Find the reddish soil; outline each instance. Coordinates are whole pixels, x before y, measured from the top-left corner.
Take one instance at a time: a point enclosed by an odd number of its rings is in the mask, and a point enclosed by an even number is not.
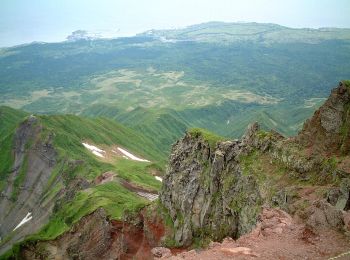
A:
[[[120,259],[152,259],[151,248],[147,240],[144,235],[142,227],[128,224],[124,222],[120,221],[112,221],[113,228],[112,237],[116,244],[121,244],[119,245],[125,252],[120,257]]]
[[[203,260],[228,259],[266,259],[264,260],[279,259],[283,260],[292,259],[328,259],[342,253],[350,251],[350,242],[344,235],[332,230],[323,230],[316,233],[303,224],[299,223],[284,211],[276,209],[269,209],[265,208],[261,216],[261,221],[253,231],[235,241],[229,237],[221,243],[212,242],[208,249],[197,251],[193,250],[176,255],[171,257],[171,259],[199,259]],[[341,260],[350,259],[350,253],[339,258]]]
[[[132,223],[132,224],[121,221],[112,220],[112,224],[113,228],[112,237],[114,241],[113,247],[119,247],[123,249],[124,253],[120,257],[121,260],[126,259],[145,260],[154,258],[151,252],[151,248],[158,246],[160,242],[166,231],[162,221],[157,215],[149,215],[144,209],[138,217],[139,221],[138,223]]]
[[[149,242],[153,247],[159,245],[159,243],[162,238],[165,234],[165,227],[163,224],[161,219],[160,218],[154,219],[149,218],[145,218],[143,219],[144,225],[144,231],[148,232],[147,233],[151,238]]]

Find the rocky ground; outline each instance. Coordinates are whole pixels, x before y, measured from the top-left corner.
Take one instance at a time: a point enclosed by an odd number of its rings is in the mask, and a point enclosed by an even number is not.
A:
[[[158,252],[158,258],[167,259],[199,259],[203,260],[228,259],[264,259],[268,260],[273,259],[328,259],[346,253],[337,259],[350,259],[350,242],[345,236],[331,229],[321,229],[313,232],[313,228],[301,222],[300,219],[293,218],[285,212],[278,209],[264,208],[260,216],[260,220],[254,230],[236,240],[229,238],[224,239],[222,243],[212,242],[207,249],[201,250],[193,250],[180,253],[172,256],[171,252],[165,249],[153,249],[154,254]]]

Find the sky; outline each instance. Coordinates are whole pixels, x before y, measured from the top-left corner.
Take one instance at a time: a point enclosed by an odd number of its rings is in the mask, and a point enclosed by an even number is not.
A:
[[[182,27],[209,21],[239,22],[268,22],[296,28],[305,27],[315,28],[324,27],[345,27],[350,28],[350,0],[221,0],[0,0],[0,47],[10,46],[37,41],[53,42],[62,41],[72,32],[80,29],[98,33],[107,37],[130,36],[151,29],[166,29]]]

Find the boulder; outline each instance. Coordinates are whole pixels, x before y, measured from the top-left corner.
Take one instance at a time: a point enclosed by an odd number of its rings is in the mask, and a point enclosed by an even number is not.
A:
[[[172,255],[171,251],[170,250],[170,249],[163,247],[156,247],[151,250],[151,251],[154,257],[157,258],[164,258],[171,257]]]
[[[326,229],[327,228],[336,229],[342,231],[345,225],[342,211],[323,200],[316,200],[307,210],[307,225],[314,230]]]

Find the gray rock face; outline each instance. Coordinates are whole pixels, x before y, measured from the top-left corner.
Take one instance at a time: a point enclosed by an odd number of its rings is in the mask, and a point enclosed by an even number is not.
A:
[[[312,118],[306,121],[301,132],[299,134],[297,138],[300,143],[309,147],[313,153],[329,154],[342,152],[347,154],[350,150],[349,142],[350,138],[350,116],[349,112],[350,96],[350,88],[342,82],[340,82],[338,87],[332,90],[330,97],[327,100],[314,114]]]
[[[220,240],[227,236],[236,237],[250,231],[255,224],[262,202],[258,184],[252,175],[244,174],[239,163],[239,157],[256,141],[252,139],[258,129],[258,125],[253,125],[248,131],[242,141],[229,141],[218,143],[215,150],[211,149],[207,142],[201,137],[193,137],[189,133],[181,140],[174,144],[166,176],[163,180],[164,184],[160,194],[161,203],[169,210],[176,231],[175,240],[180,245],[187,245],[191,244],[193,237],[210,237],[215,240]]]
[[[320,119],[321,125],[325,130],[327,132],[331,134],[336,134],[340,133],[340,129],[343,123],[343,115],[345,111],[345,104],[349,103],[350,97],[349,92],[345,86],[343,86],[343,83],[340,83],[339,87],[332,91],[332,93],[327,101],[320,109]]]
[[[340,184],[339,187],[335,187],[330,190],[327,195],[327,202],[334,206],[338,209],[347,211],[350,210],[350,179],[343,179]]]
[[[321,201],[315,201],[311,207],[309,208],[307,213],[308,217],[307,224],[316,230],[327,228],[331,228],[341,230],[343,230],[344,226],[344,220],[343,215],[341,210],[337,209],[328,203],[324,201],[320,200]]]
[[[11,237],[7,241],[0,246],[0,254],[6,251],[15,242],[22,239],[27,235],[37,232],[48,220],[54,206],[54,201],[50,199],[42,201],[43,196],[52,171],[56,163],[56,153],[49,139],[46,143],[41,142],[38,137],[42,128],[37,124],[37,119],[33,116],[31,116],[19,126],[15,134],[13,147],[14,161],[13,168],[8,179],[8,184],[0,197],[0,236],[4,238],[11,233]],[[14,183],[17,177],[20,173],[22,168],[25,170],[25,176],[19,187],[15,187]],[[33,218],[27,223],[13,231],[16,227],[29,212]]]

